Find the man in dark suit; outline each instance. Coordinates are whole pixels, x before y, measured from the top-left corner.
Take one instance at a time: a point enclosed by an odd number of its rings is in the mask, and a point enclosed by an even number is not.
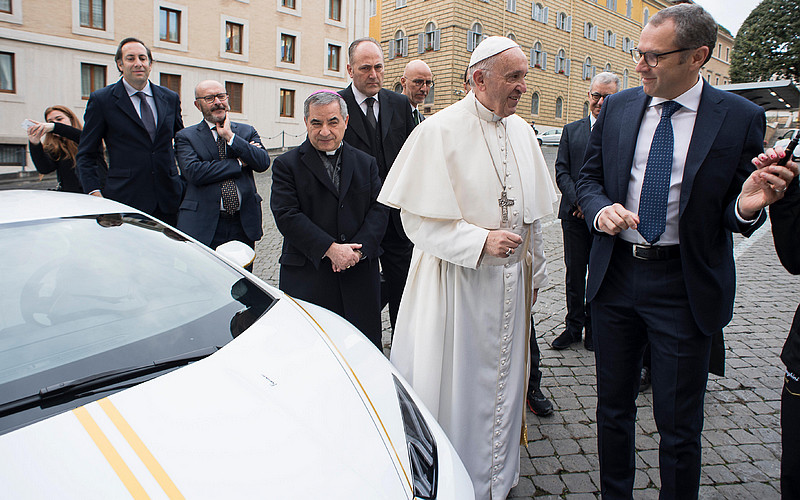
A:
[[[381,253],[380,242],[386,226],[388,209],[376,201],[381,186],[376,159],[342,141],[349,120],[347,105],[336,92],[320,91],[310,96],[304,103],[304,118],[309,137],[299,147],[277,158],[273,165],[272,195],[270,203],[277,227],[284,237],[280,265],[279,288],[290,295],[324,307],[342,316],[354,325],[381,350],[380,281],[378,258]]]
[[[195,89],[195,105],[204,117],[197,125],[183,129],[175,137],[175,148],[182,174],[188,181],[185,195],[178,214],[178,228],[212,248],[233,240],[242,241],[253,248],[262,235],[262,225],[261,196],[257,193],[253,172],[265,172],[269,166],[269,155],[262,145],[257,131],[250,125],[232,122],[229,117],[228,95],[220,82],[209,80],[198,84]]]
[[[401,94],[383,89],[384,59],[380,44],[372,38],[364,38],[353,41],[348,50],[349,61],[346,67],[353,83],[339,93],[347,104],[350,119],[344,138],[345,142],[376,158],[381,181],[385,180],[388,171],[415,124],[407,98]],[[381,306],[388,304],[391,323],[394,327],[410,263],[413,246],[403,230],[398,209],[392,209],[381,245],[383,253],[380,259],[384,281],[381,288]]]
[[[578,202],[593,233],[586,297],[591,306],[596,361],[598,402],[597,420],[601,491],[604,498],[631,498],[634,475],[634,422],[643,348],[649,340],[651,350],[654,417],[660,435],[659,454],[662,499],[698,497],[704,398],[712,339],[732,318],[735,283],[731,232],[749,235],[765,220],[764,206],[778,199],[792,173],[776,166],[754,171],[750,159],[761,152],[765,126],[764,110],[742,98],[713,88],[698,75],[716,44],[717,22],[697,4],[681,4],[659,11],[642,30],[638,47],[633,52],[644,87],[623,91],[606,99],[592,133],[577,186]]]
[[[129,205],[174,225],[183,190],[183,183],[179,176],[173,148],[173,135],[183,128],[179,96],[169,89],[153,84],[148,80],[153,61],[151,52],[142,42],[134,38],[126,38],[120,42],[114,58],[122,77],[118,82],[90,94],[84,118],[84,124],[76,160],[76,168],[85,193],[104,196]],[[108,173],[104,187],[101,182],[104,165],[100,145],[104,139],[109,158]]]
[[[413,118],[416,125],[425,119],[418,107],[423,104],[434,84],[431,69],[424,61],[417,59],[409,62],[406,66],[400,80],[402,88],[402,93],[408,98],[411,108]]]
[[[583,212],[577,201],[575,183],[583,163],[590,132],[600,112],[606,97],[619,91],[619,78],[614,74],[607,71],[598,74],[592,79],[588,93],[590,115],[566,125],[563,129],[555,165],[556,181],[562,194],[558,215],[562,229],[566,278],[565,282],[567,312],[564,332],[551,343],[552,347],[558,350],[568,348],[572,343],[580,342],[585,329],[584,347],[589,350],[593,350],[589,309],[585,302],[585,286],[592,236],[586,225]]]
[[[781,397],[781,437],[782,445],[780,482],[782,499],[800,499],[800,455],[796,452],[800,447],[800,374],[800,306],[798,306],[791,327],[780,356],[785,365],[784,384]],[[796,178],[789,186],[783,199],[779,200],[770,207],[769,215],[772,225],[775,248],[782,264],[789,272],[796,275],[800,274],[800,202],[800,186]],[[774,163],[784,155],[776,155],[774,151],[769,150],[755,161],[756,165],[761,168]],[[797,169],[797,163],[789,163],[792,168]]]

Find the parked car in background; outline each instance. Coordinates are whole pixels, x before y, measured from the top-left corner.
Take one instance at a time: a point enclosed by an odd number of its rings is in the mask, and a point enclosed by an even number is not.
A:
[[[229,259],[143,213],[113,201],[92,196],[46,191],[4,191],[0,197],[0,476],[3,498],[71,499],[150,498],[220,499],[225,498],[337,499],[371,498],[409,500],[413,498],[458,500],[475,496],[466,470],[439,425],[384,356],[354,326],[325,309],[289,297],[246,271]]]
[[[560,142],[562,132],[562,128],[554,128],[542,132],[537,135],[537,139],[540,145],[555,145],[557,146]]]

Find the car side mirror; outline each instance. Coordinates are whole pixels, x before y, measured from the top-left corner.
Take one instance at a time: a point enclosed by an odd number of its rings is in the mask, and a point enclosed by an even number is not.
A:
[[[248,245],[242,242],[234,240],[225,243],[218,246],[215,250],[221,255],[235,264],[243,268],[253,263],[255,256],[255,250]]]

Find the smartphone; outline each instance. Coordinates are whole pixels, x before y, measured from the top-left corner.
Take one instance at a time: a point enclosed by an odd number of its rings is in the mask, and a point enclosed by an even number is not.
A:
[[[21,124],[22,128],[23,128],[26,130],[27,130],[35,125],[35,123],[29,119],[25,119]]]

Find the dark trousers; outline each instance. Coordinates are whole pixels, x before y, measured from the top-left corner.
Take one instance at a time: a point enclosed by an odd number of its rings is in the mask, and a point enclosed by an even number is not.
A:
[[[615,248],[601,288],[591,303],[596,364],[598,401],[597,418],[601,490],[604,499],[631,499],[635,468],[634,452],[636,407],[643,353],[646,343],[650,343],[654,417],[660,435],[659,456],[661,483],[660,499],[690,499],[698,497],[701,459],[701,433],[703,425],[703,406],[712,338],[700,332],[691,313],[683,277],[680,258],[658,261],[637,260],[619,243]]]
[[[781,496],[783,500],[793,500],[800,499],[800,381],[794,381],[786,376],[781,399],[781,421],[782,443],[781,474],[780,480],[781,486]]]
[[[565,282],[567,314],[565,320],[566,330],[572,334],[574,338],[581,339],[582,331],[585,326],[587,338],[591,338],[590,308],[585,304],[586,277],[591,246],[592,236],[584,220],[571,216],[561,220],[566,276]]]
[[[231,241],[239,241],[244,243],[254,249],[256,243],[248,238],[242,226],[239,211],[231,215],[226,212],[221,211],[213,239],[210,246],[213,250],[222,244]],[[246,270],[252,272],[253,265],[244,266]]]
[[[400,223],[399,210],[391,209],[386,231],[381,243],[383,253],[380,258],[382,274],[381,293],[381,309],[388,303],[391,325],[394,331],[398,311],[409,269],[413,249],[413,245],[405,234]]]
[[[528,392],[533,392],[538,389],[540,389],[540,386],[542,375],[540,368],[540,349],[537,342],[534,324],[534,319],[532,315],[531,320],[530,356],[530,372],[528,388]]]

